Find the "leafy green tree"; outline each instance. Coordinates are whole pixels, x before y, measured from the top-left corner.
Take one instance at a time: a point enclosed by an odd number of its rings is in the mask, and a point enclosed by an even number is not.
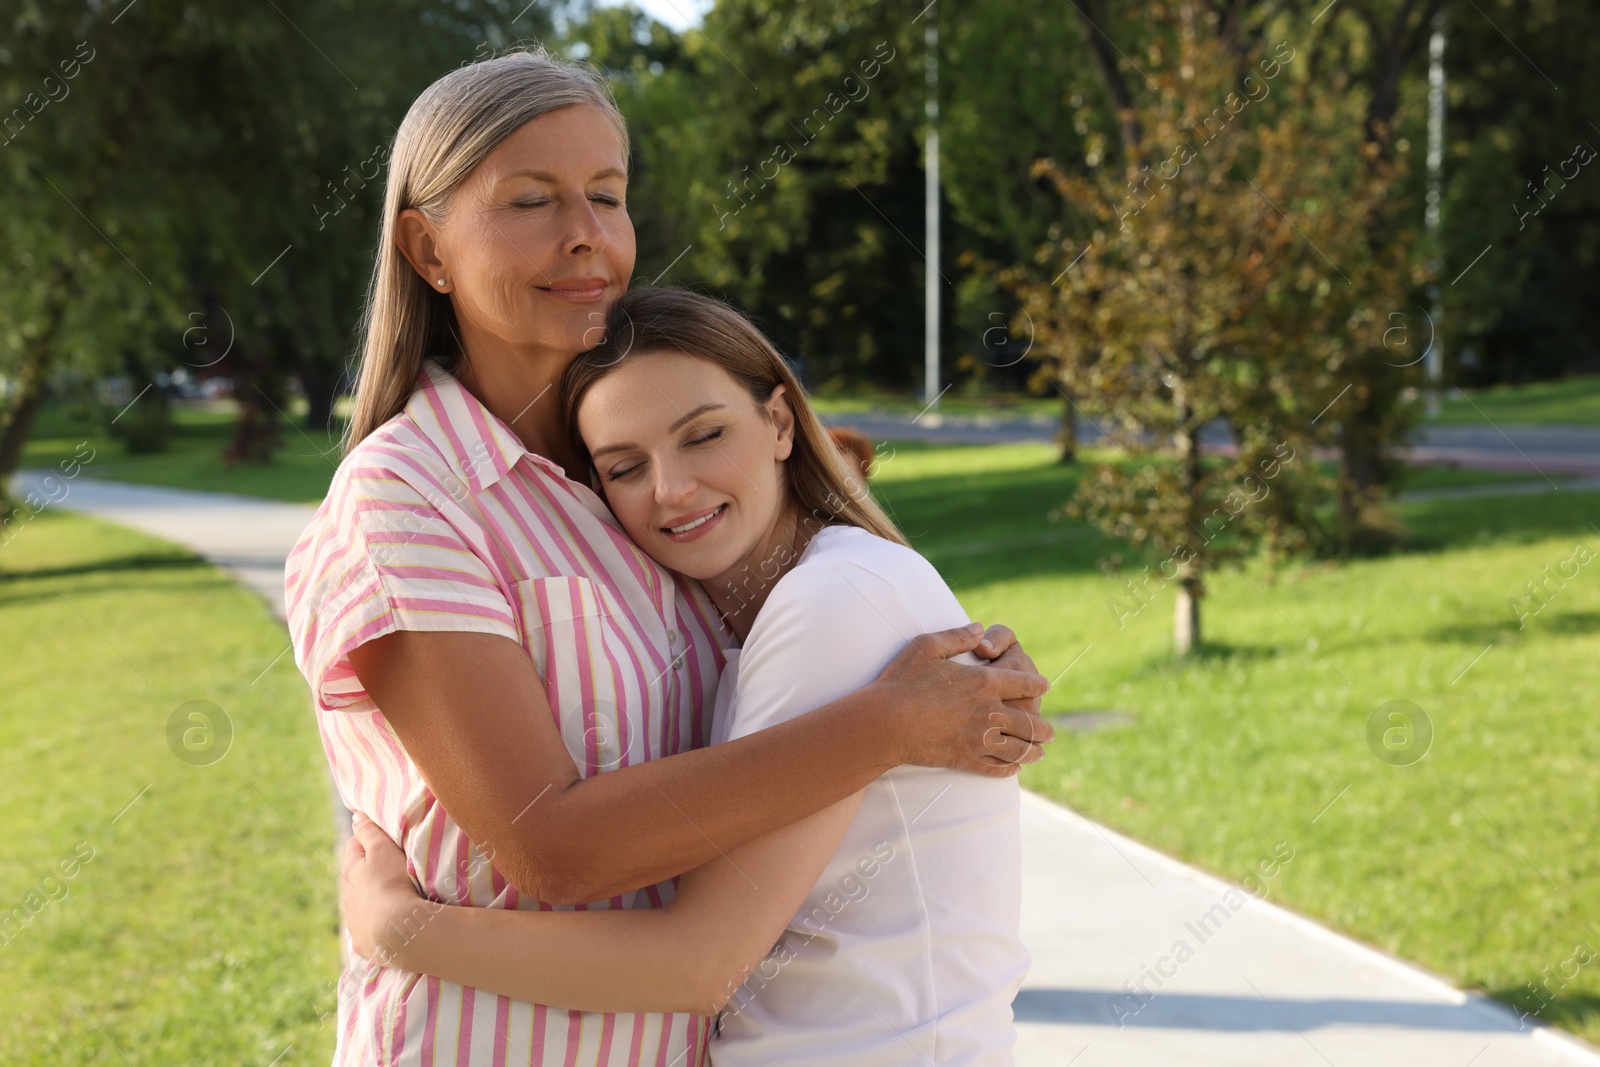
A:
[[[230,459],[265,461],[277,444],[293,378],[308,396],[311,426],[327,428],[368,274],[388,146],[410,100],[441,72],[550,29],[548,9],[496,0],[400,0],[379,9],[290,0],[257,7],[216,0],[143,0],[138,5],[24,4],[6,14],[7,43],[0,55],[0,99],[17,102],[2,130],[0,203],[7,249],[0,260],[0,368],[8,384],[0,414],[0,481],[14,472],[53,373],[72,371],[85,381],[135,368],[145,377],[170,366],[232,378],[242,409]]]
[[[1547,0],[1476,0],[1477,6],[1449,3],[1444,60],[1449,88],[1440,237],[1442,319],[1439,338],[1451,376],[1466,385],[1525,381],[1600,370],[1600,305],[1591,298],[1600,283],[1600,170],[1582,160],[1600,151],[1600,121],[1589,104],[1600,92],[1600,12],[1591,5],[1559,5]]]
[[[1320,513],[1333,488],[1312,459],[1313,448],[1332,441],[1327,411],[1353,386],[1357,354],[1381,345],[1383,309],[1396,306],[1411,280],[1403,255],[1374,255],[1367,231],[1392,182],[1391,168],[1364,139],[1357,95],[1328,93],[1294,77],[1298,50],[1285,39],[1265,48],[1246,77],[1209,10],[1181,2],[1145,7],[1159,43],[1145,51],[1144,87],[1117,115],[1123,152],[1085,177],[1044,160],[1038,168],[1082,214],[1083,225],[1047,257],[1053,281],[1029,283],[1016,272],[1042,350],[1079,394],[1100,396],[1111,411],[1108,439],[1130,462],[1103,466],[1081,483],[1069,509],[1162,557],[1128,585],[1137,607],[1167,583],[1177,588],[1174,646],[1180,655],[1199,647],[1204,575],[1261,542],[1282,553],[1327,548],[1334,540]],[[1237,449],[1233,456],[1204,456],[1201,431],[1218,419],[1230,426]]]

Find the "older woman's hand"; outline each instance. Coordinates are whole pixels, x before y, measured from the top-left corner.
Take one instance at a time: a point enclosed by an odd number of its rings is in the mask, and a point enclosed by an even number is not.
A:
[[[913,638],[870,686],[882,696],[884,710],[895,719],[901,743],[896,762],[946,768],[993,777],[1016,775],[1022,765],[1042,759],[1044,746],[1054,740],[1054,728],[1037,714],[1041,699],[1050,683],[1038,673],[1007,627],[995,627],[986,635],[976,622],[967,627],[927,633]],[[952,657],[969,652],[986,659],[986,652],[999,658],[979,666],[952,661]]]
[[[1023,649],[1015,633],[1008,627],[1002,624],[993,624],[986,629],[983,640],[974,651],[976,655],[988,660],[994,666],[1034,674],[1039,674],[1033,660]],[[1041,712],[1042,696],[1006,701],[1011,706],[1037,715]]]

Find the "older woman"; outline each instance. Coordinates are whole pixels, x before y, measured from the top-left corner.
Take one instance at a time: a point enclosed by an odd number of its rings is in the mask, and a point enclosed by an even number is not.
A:
[[[477,908],[660,907],[674,895],[677,874],[849,797],[889,769],[910,763],[1005,777],[1039,756],[1052,731],[1036,715],[1046,684],[1003,627],[919,636],[872,684],[823,707],[734,741],[707,747],[711,704],[727,632],[703,589],[657,564],[633,545],[591,487],[566,476],[581,469],[553,386],[576,354],[596,344],[606,308],[627,285],[635,261],[626,201],[627,131],[603,83],[585,70],[538,53],[516,53],[452,71],[417,98],[395,137],[355,408],[345,457],[322,506],[290,556],[286,590],[296,661],[310,684],[327,755],[343,798],[403,845],[411,875],[429,898]],[[602,1013],[559,1010],[353,959],[340,993],[338,1064],[701,1064],[709,1019],[686,1013]],[[972,650],[996,664],[975,667],[946,660]]]

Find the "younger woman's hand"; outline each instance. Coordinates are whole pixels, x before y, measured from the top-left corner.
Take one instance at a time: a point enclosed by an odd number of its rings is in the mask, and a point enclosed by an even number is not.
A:
[[[887,666],[874,683],[899,719],[903,745],[900,763],[955,769],[997,777],[1014,776],[1022,765],[1042,759],[1043,747],[1054,738],[1054,728],[1037,714],[1038,702],[1050,685],[1017,647],[1013,659],[1017,669],[997,663],[979,666],[955,662],[950,658],[966,652],[1001,652],[1000,661],[1005,660],[1004,634],[985,635],[978,623],[968,627],[919,635]]]
[[[358,812],[353,817],[353,833],[346,846],[341,883],[341,904],[355,954],[384,966],[404,966],[405,945],[440,906],[420,896],[409,875],[403,851],[381,828]]]

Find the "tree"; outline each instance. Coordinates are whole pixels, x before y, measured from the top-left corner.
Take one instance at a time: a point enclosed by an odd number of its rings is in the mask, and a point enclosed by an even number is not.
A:
[[[503,0],[404,0],[368,10],[294,0],[259,7],[216,0],[146,0],[137,5],[26,5],[7,15],[8,45],[0,57],[0,93],[22,104],[0,120],[0,205],[6,252],[0,256],[0,368],[9,386],[0,407],[0,486],[15,470],[52,375],[71,370],[87,381],[132,367],[144,375],[182,363],[232,377],[242,406],[230,458],[260,462],[271,455],[288,406],[289,380],[297,377],[309,399],[311,426],[326,429],[360,309],[388,145],[409,101],[444,70],[504,46],[517,34],[548,31],[548,12]]]
[[[1038,166],[1085,221],[1041,256],[1053,282],[1030,281],[1019,267],[1011,275],[1039,332],[1038,346],[1079,394],[1099,396],[1112,413],[1107,436],[1129,461],[1103,465],[1081,482],[1069,510],[1160,555],[1162,561],[1126,587],[1138,603],[1170,582],[1178,589],[1173,643],[1180,656],[1199,647],[1204,575],[1263,541],[1276,553],[1325,548],[1335,540],[1320,513],[1333,488],[1313,460],[1313,447],[1331,440],[1325,413],[1351,383],[1357,355],[1381,344],[1383,310],[1397,306],[1411,280],[1403,255],[1374,255],[1366,229],[1393,182],[1393,168],[1365,141],[1354,96],[1294,82],[1295,47],[1286,40],[1264,49],[1244,78],[1214,12],[1184,1],[1145,8],[1154,43],[1145,50],[1144,93],[1114,91],[1122,158],[1082,176],[1047,160]],[[1233,456],[1203,456],[1201,430],[1217,419],[1229,424],[1237,449]],[[1112,604],[1119,621],[1134,606]]]
[[[1591,296],[1600,286],[1600,186],[1594,163],[1580,160],[1600,149],[1600,123],[1589,104],[1600,91],[1600,8],[1535,0],[1514,3],[1477,0],[1477,7],[1449,4],[1445,61],[1449,89],[1439,256],[1442,262],[1440,339],[1450,375],[1465,386],[1524,381],[1600,370],[1600,305]]]
[[[176,276],[171,268],[172,235],[163,181],[137,161],[165,158],[173,143],[170,106],[160,87],[174,75],[171,58],[87,8],[71,7],[48,12],[30,6],[11,15],[5,64],[0,64],[0,94],[20,103],[0,120],[5,253],[0,258],[0,371],[9,383],[0,416],[0,511],[6,508],[4,485],[16,468],[47,391],[49,376],[58,366],[123,368],[125,359],[141,362],[152,323],[171,312]]]

